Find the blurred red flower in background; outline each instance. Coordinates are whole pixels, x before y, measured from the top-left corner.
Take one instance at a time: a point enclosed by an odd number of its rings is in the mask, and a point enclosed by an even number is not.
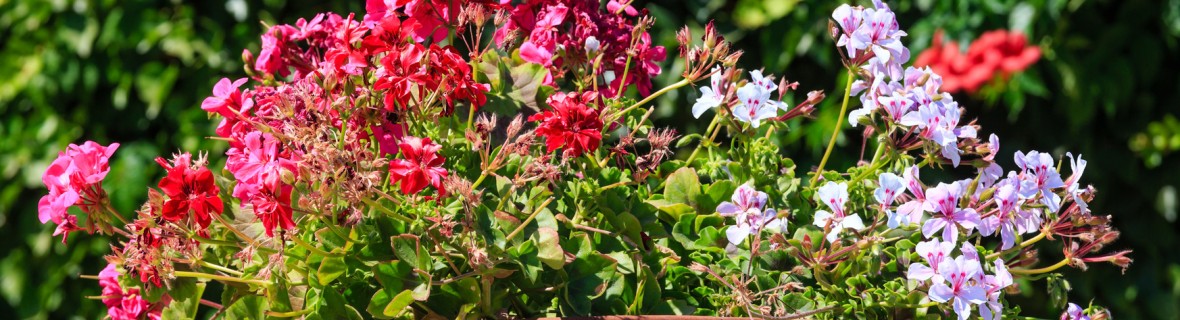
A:
[[[935,33],[931,46],[917,56],[914,66],[928,66],[936,73],[941,75],[943,79],[942,89],[947,92],[956,92],[963,91],[974,93],[998,73],[1005,77],[1024,70],[1040,58],[1041,52],[1039,47],[1028,45],[1025,35],[1007,30],[995,30],[984,33],[969,46],[966,53],[960,52],[958,44],[952,40],[943,44],[941,31]]]

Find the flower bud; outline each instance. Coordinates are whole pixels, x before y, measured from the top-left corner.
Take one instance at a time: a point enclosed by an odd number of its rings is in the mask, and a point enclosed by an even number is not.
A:
[[[717,32],[713,21],[711,21],[706,24],[704,34],[702,39],[704,43],[704,47],[708,49],[713,47],[718,44],[720,38],[717,34]]]
[[[295,184],[296,180],[295,174],[292,171],[285,168],[281,168],[279,171],[281,180],[285,183],[291,185]]]
[[[589,36],[585,41],[585,49],[588,53],[592,55],[597,52],[600,48],[600,41],[594,36]]]

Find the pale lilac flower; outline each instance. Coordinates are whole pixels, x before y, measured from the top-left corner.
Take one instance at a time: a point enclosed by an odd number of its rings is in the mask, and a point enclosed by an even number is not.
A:
[[[825,237],[825,239],[831,243],[834,243],[837,239],[839,232],[845,229],[863,230],[865,227],[860,217],[854,214],[841,218],[837,217],[826,211],[822,210],[817,210],[814,216],[814,225],[822,228],[830,223],[831,223],[831,229]]]
[[[907,279],[911,280],[924,281],[934,278],[934,282],[943,282],[942,276],[939,272],[939,267],[943,261],[947,260],[954,247],[954,243],[935,238],[930,240],[918,243],[915,247],[915,251],[926,261],[926,265],[919,263],[911,263],[907,270]]]
[[[1089,320],[1091,319],[1088,315],[1084,313],[1084,309],[1077,305],[1071,302],[1068,305],[1067,311],[1061,315],[1060,320]]]
[[[999,300],[1002,290],[1013,284],[1013,279],[1002,259],[998,259],[994,261],[995,275],[984,275],[981,280],[985,289],[985,294],[988,300],[984,305],[986,307],[980,309],[980,313],[984,320],[1001,319],[1003,309],[1003,305]]]
[[[1002,245],[1001,250],[1007,250],[1015,244],[1015,235],[1036,231],[1041,221],[1035,212],[1021,209],[1019,201],[1020,183],[1014,179],[1005,179],[998,183],[992,200],[996,205],[996,214],[983,219],[979,226],[980,234],[989,235],[999,232],[1002,239]]]
[[[1001,177],[1003,176],[1003,170],[999,165],[993,162],[986,167],[980,168],[977,170],[980,177],[979,181],[980,185],[977,189],[977,194],[990,187]]]
[[[934,207],[934,214],[932,218],[927,220],[922,227],[923,235],[928,238],[942,229],[942,238],[953,242],[957,242],[959,232],[958,228],[963,227],[969,232],[978,225],[979,215],[974,209],[968,208],[964,209],[958,208],[958,203],[963,191],[958,184],[949,184],[941,183],[937,186],[927,190],[928,201],[931,201]]]
[[[761,70],[754,70],[749,72],[751,77],[751,83],[757,86],[764,92],[768,93],[773,92],[779,88],[771,76],[763,76]]]
[[[887,172],[879,175],[879,186],[874,192],[874,197],[880,206],[880,209],[886,213],[889,228],[897,228],[900,224],[910,224],[908,215],[895,214],[890,208],[895,201],[905,190],[905,183],[904,179],[892,173]]]
[[[962,256],[966,257],[967,259],[976,260],[980,260],[976,247],[972,244],[968,242],[963,242],[960,246],[960,251]]]
[[[847,4],[843,4],[833,11],[832,17],[841,28],[841,34],[837,42],[837,46],[842,46],[846,48],[849,58],[856,58],[857,51],[865,49],[868,44],[857,40],[854,34],[860,28],[863,11],[862,7],[853,7]]]
[[[772,230],[785,231],[786,223],[784,219],[776,218],[777,212],[770,208],[763,209],[768,199],[768,195],[764,192],[756,191],[751,184],[744,184],[737,189],[731,197],[732,202],[724,202],[718,206],[717,211],[722,217],[732,217],[736,218],[736,224],[727,228],[726,233],[727,238],[733,245],[740,245],[749,236],[764,230]]]
[[[1065,186],[1059,174],[1055,169],[1053,163],[1053,159],[1049,154],[1036,151],[1031,151],[1027,154],[1017,151],[1014,156],[1017,166],[1022,169],[1020,176],[1025,185],[1021,187],[1021,196],[1028,198],[1033,197],[1037,192],[1041,192],[1041,201],[1050,211],[1055,212],[1060,209],[1060,204],[1061,198],[1051,190]]]
[[[776,116],[778,111],[777,102],[770,100],[770,92],[764,91],[761,87],[751,84],[747,84],[738,89],[737,94],[739,102],[732,110],[735,118],[740,121],[750,123],[754,128],[758,128],[762,120],[772,118]]]
[[[958,138],[975,138],[977,133],[973,126],[957,127],[961,114],[957,102],[951,101],[949,94],[944,94],[943,98],[939,101],[919,106],[917,111],[908,113],[902,116],[900,123],[905,126],[912,126],[921,129],[920,136],[940,146],[942,156],[950,160],[955,167],[959,165],[961,151],[958,147]]]
[[[897,214],[907,216],[906,220],[910,223],[917,223],[921,220],[922,212],[934,212],[933,205],[926,198],[924,190],[919,179],[919,167],[915,165],[904,171],[903,174],[906,184],[906,186],[910,193],[914,195],[914,199],[907,202],[898,207]]]
[[[847,214],[845,210],[844,205],[848,200],[849,195],[847,191],[847,185],[844,183],[836,183],[829,181],[816,192],[820,202],[822,202],[830,208],[832,212],[821,210],[816,211],[813,218],[813,224],[818,227],[823,228],[830,227],[830,230],[824,238],[828,241],[834,243],[839,233],[844,229],[849,229],[860,230],[865,228],[861,218],[855,214]]]
[[[941,282],[937,282],[931,286],[928,293],[931,300],[942,303],[951,301],[953,309],[960,320],[968,319],[971,314],[971,305],[977,305],[986,302],[986,291],[971,280],[982,271],[978,261],[959,256],[952,260],[945,260],[940,267],[940,274],[951,285]]]
[[[855,59],[865,51],[871,50],[883,65],[895,65],[897,70],[901,70],[900,65],[909,59],[909,51],[900,43],[900,38],[907,34],[900,30],[894,13],[884,3],[877,3],[874,8],[867,9],[857,6],[842,5],[833,12],[832,17],[840,27],[841,34],[837,40],[837,46],[845,48],[848,58]]]
[[[900,120],[902,116],[904,116],[915,103],[902,94],[895,91],[891,96],[882,96],[877,99],[879,103],[891,120],[896,122]]]
[[[1067,192],[1078,206],[1082,214],[1089,214],[1088,205],[1080,196],[1084,191],[1080,186],[1079,181],[1086,168],[1087,161],[1082,159],[1080,153],[1075,160],[1072,153],[1067,152],[1066,154],[1070,159],[1070,163],[1072,175],[1069,179],[1067,186]]]
[[[877,58],[884,60],[894,60],[895,56],[905,54],[908,61],[908,50],[901,44],[900,37],[905,36],[905,32],[900,30],[894,13],[887,8],[867,9],[863,11],[864,15],[862,25],[853,36],[856,43],[862,43],[866,45],[872,45],[869,49],[873,51]],[[896,61],[899,65],[905,61]]]
[[[850,112],[848,118],[851,125],[855,128],[860,121],[858,119],[864,118],[868,118],[869,116],[875,108],[871,106],[866,105],[862,107],[854,110]]]
[[[990,152],[989,155],[984,157],[985,160],[990,162],[994,161],[994,157],[999,153],[1000,147],[1000,143],[999,139],[997,135],[993,133],[989,137],[988,148]]]
[[[722,71],[720,67],[714,67],[710,80],[710,86],[704,86],[700,87],[701,95],[693,105],[692,110],[694,118],[698,118],[707,110],[721,105],[724,101],[724,93],[722,90]]]
[[[748,184],[743,184],[737,188],[731,197],[731,201],[722,202],[716,210],[722,217],[734,217],[741,213],[758,213],[766,203],[768,199],[768,194],[754,189],[752,185]]]
[[[760,212],[744,212],[740,213],[736,216],[737,224],[726,229],[726,237],[733,245],[740,245],[747,238],[751,235],[756,234],[764,230],[779,232],[786,232],[787,221],[777,217],[777,212],[773,209],[767,208]]]
[[[924,99],[914,98],[915,102],[920,105],[925,105],[933,102],[932,95],[938,95],[943,81],[941,76],[936,73],[929,67],[914,67],[912,66],[907,68],[904,74],[904,85],[907,87],[913,87],[916,89],[908,91],[912,94],[922,93],[925,97]],[[923,84],[918,83],[924,80]]]
[[[830,208],[836,217],[844,217],[846,214],[844,207],[848,200],[849,196],[846,183],[837,183],[829,181],[827,183],[818,189],[816,194],[819,198],[821,202]]]

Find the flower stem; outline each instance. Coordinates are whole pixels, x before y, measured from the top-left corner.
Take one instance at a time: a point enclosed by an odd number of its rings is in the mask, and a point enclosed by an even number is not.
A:
[[[283,318],[292,318],[311,313],[316,309],[307,308],[309,309],[297,310],[299,311],[282,312],[266,311],[267,316]]]
[[[187,271],[176,271],[172,274],[177,277],[183,277],[215,280],[227,282],[233,282],[263,286],[267,286],[271,283],[261,280],[245,279],[234,277]]]
[[[640,101],[612,115],[609,119],[617,119],[629,112],[637,108],[672,90],[682,87],[691,83],[688,79],[683,79],[657,91]]]
[[[527,217],[518,227],[506,236],[505,242],[511,241],[515,236],[522,232],[525,227],[526,226],[533,221],[536,217],[549,203],[553,201],[552,196],[545,201],[534,209],[534,212]]]
[[[485,171],[481,172],[481,174],[472,184],[472,189],[473,189],[477,187],[485,180],[488,175],[488,173],[485,169]]]
[[[719,127],[719,121],[721,117],[719,113],[716,113],[713,119],[710,124],[707,128],[704,134],[707,138],[706,142],[697,145],[697,146],[689,156],[685,163],[689,166],[695,158],[699,151],[701,147],[707,144],[711,145],[713,141],[715,135],[710,134]]]
[[[870,161],[870,164],[875,164],[881,157],[884,153],[885,147],[885,143],[878,141],[878,144],[874,153]]]
[[[1041,274],[1051,272],[1062,267],[1067,265],[1071,259],[1069,257],[1065,257],[1060,261],[1053,265],[1041,268],[1035,269],[1023,269],[1017,268],[1009,269],[1009,272],[1013,274],[1032,275]]]
[[[290,238],[299,246],[303,247],[311,252],[322,256],[329,257],[341,257],[345,256],[341,253],[330,253],[305,242],[297,236],[294,236]]]
[[[817,183],[819,178],[822,174],[824,168],[834,147],[837,138],[841,129],[846,112],[851,93],[851,87],[854,77],[852,70],[850,68],[847,73],[847,77],[842,105],[838,115],[837,122],[827,147],[816,172],[812,179],[811,184],[813,186]]]
[[[224,219],[220,214],[210,214],[232,232],[236,235],[243,240],[247,242],[252,246],[256,248],[261,248],[263,247],[252,238],[246,235]]]
[[[410,223],[414,222],[414,220],[397,213],[386,207],[377,203],[373,200],[366,198],[362,197],[361,200],[368,205],[374,207],[392,217],[403,222]]]
[[[205,267],[226,273],[231,274],[235,276],[242,276],[243,274],[242,272],[235,270],[222,266],[204,261],[205,260],[197,260],[197,263],[202,266]]]
[[[466,126],[465,130],[466,129],[470,130],[473,121],[474,115],[476,111],[476,107],[472,104],[467,117]]]
[[[930,302],[914,305],[910,304],[894,305],[887,304],[883,302],[878,305],[880,306],[890,308],[911,309],[924,308],[936,306],[940,303],[933,301],[928,301]]]
[[[1018,245],[1014,247],[1007,250],[990,254],[986,256],[986,260],[992,260],[997,258],[1004,254],[1012,252],[1016,250],[1022,249],[1036,243],[1043,239],[1047,236],[1049,232],[1047,229],[1043,229],[1038,235],[1032,238],[1026,240],[1022,242]]]
[[[860,174],[855,177],[851,180],[849,180],[853,182],[860,181],[866,178],[870,175],[876,172],[880,167],[884,165],[887,161],[876,161],[880,153],[882,153],[883,148],[878,147],[877,151],[878,155],[874,155],[874,162],[871,163],[869,168]]]

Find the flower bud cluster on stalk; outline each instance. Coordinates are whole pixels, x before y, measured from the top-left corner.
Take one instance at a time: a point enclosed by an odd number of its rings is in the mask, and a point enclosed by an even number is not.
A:
[[[831,14],[832,41],[847,70],[836,130],[817,169],[801,170],[781,152],[777,133],[793,130],[786,122],[810,117],[828,95],[819,89],[796,95],[805,84],[775,78],[770,70],[742,70],[736,66],[741,54],[708,22],[699,38],[689,26],[676,33],[682,79],[660,89],[652,86],[667,52],[650,37],[655,19],[629,1],[555,0],[368,0],[363,15],[326,13],[267,28],[259,52],[244,51],[247,78],[219,80],[200,108],[220,118],[213,138],[228,144],[224,155],[183,152],[155,159],[166,175],[148,190],[148,200],[130,217],[112,207],[103,182],[119,143],[70,145],[46,170],[43,180],[49,192],[39,201],[39,221],[57,225],[54,236],[80,231],[112,236],[112,252],[97,277],[110,319],[197,317],[199,311],[228,317],[377,318],[516,318],[616,314],[689,314],[772,318],[831,317],[1001,317],[1018,315],[1006,296],[1041,278],[1063,288],[1058,270],[1107,263],[1127,269],[1130,251],[1107,250],[1119,236],[1107,217],[1091,211],[1096,188],[1081,183],[1087,162],[1081,156],[1002,150],[997,135],[980,136],[981,125],[967,120],[935,69],[913,67],[895,14],[881,0],[868,7],[842,5]],[[705,131],[684,133],[652,124],[653,100],[691,84],[696,102],[680,109],[708,122]],[[870,158],[849,169],[824,168],[846,117],[876,148]],[[1070,304],[1062,319],[1105,318],[1104,309]],[[961,180],[936,181],[920,175],[941,170],[960,175],[973,167]],[[1010,154],[1016,165],[1006,171],[995,161]],[[203,291],[213,285],[222,293],[218,301]]]

